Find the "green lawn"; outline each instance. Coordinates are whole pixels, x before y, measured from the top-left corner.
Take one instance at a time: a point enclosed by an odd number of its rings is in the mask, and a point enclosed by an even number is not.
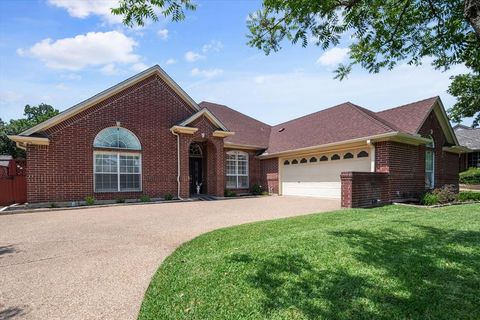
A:
[[[215,231],[201,236],[181,246],[159,268],[148,289],[138,319],[389,319],[480,319],[480,205],[463,205],[432,209],[420,209],[395,206],[364,210],[346,210],[244,225]]]

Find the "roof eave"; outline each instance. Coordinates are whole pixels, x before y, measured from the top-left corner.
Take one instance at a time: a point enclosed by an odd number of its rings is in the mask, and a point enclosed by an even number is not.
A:
[[[287,150],[279,152],[271,153],[265,153],[259,156],[260,159],[265,159],[288,155],[292,154],[308,152],[312,152],[317,150],[330,149],[337,147],[348,145],[351,145],[352,147],[364,145],[368,145],[372,143],[383,141],[391,141],[414,145],[421,145],[430,142],[430,139],[424,138],[418,135],[414,135],[401,132],[389,132],[387,133],[381,134],[346,140],[337,142],[296,149]]]

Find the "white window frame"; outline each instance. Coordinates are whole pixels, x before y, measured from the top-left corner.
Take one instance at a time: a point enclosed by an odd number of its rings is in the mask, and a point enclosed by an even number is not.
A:
[[[435,145],[434,141],[432,137],[428,137],[431,139],[431,142],[426,145],[425,158],[425,187],[431,189],[433,189],[435,185]],[[427,154],[431,154],[432,163],[431,164],[432,170],[427,170]],[[430,178],[431,184],[427,185],[427,175],[431,176],[431,180]]]
[[[226,153],[228,154],[226,155],[234,155],[235,157],[235,173],[233,174],[229,174],[225,168],[225,173],[227,177],[236,177],[236,185],[233,187],[226,184],[226,188],[229,189],[248,189],[249,187],[249,154],[245,152],[241,151],[230,151]],[[238,171],[239,164],[238,155],[243,155],[246,157],[246,161],[241,161],[246,163],[246,174],[239,174]],[[247,177],[247,182],[246,187],[240,186],[239,183],[239,177]],[[227,165],[227,162],[231,160],[226,159],[225,165]]]
[[[94,151],[93,156],[93,187],[95,193],[119,193],[138,192],[142,192],[143,189],[142,182],[143,175],[142,170],[142,157],[141,153],[129,152],[102,151]],[[104,155],[102,154],[109,155],[117,155],[117,191],[109,190],[102,191],[96,190],[96,183],[95,179],[96,175],[96,155]],[[140,182],[139,189],[133,189],[121,190],[120,181],[121,172],[120,171],[120,156],[139,156],[139,173],[131,173],[134,174],[140,174]],[[124,174],[130,174],[128,173],[123,173]]]

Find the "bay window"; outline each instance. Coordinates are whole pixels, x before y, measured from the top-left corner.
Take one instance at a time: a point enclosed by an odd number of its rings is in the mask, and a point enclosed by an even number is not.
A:
[[[244,152],[240,151],[228,151],[226,157],[226,184],[227,188],[232,189],[245,189],[249,187],[248,162],[248,154]]]

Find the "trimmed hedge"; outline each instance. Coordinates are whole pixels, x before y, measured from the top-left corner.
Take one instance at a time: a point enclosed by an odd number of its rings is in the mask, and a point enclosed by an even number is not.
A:
[[[480,168],[469,168],[468,170],[460,173],[459,176],[459,182],[462,184],[480,184]]]
[[[458,195],[458,200],[462,202],[471,201],[480,201],[480,192],[464,191],[465,192],[460,192]]]

